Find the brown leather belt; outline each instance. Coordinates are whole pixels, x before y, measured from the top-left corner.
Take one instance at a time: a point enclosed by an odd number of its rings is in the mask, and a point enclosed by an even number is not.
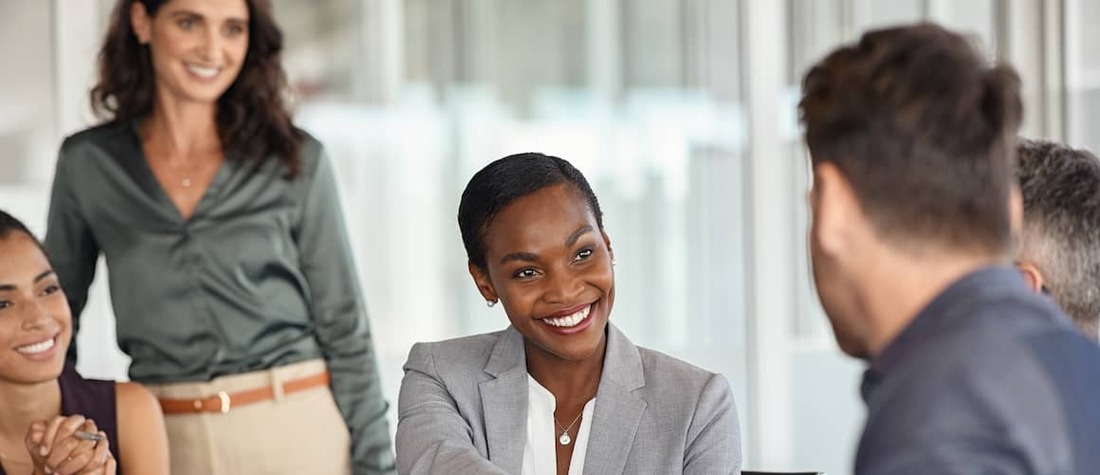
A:
[[[268,385],[260,388],[237,392],[232,394],[221,391],[215,395],[204,398],[192,399],[158,399],[165,415],[210,412],[226,414],[232,407],[236,407],[272,399],[276,396],[272,386]],[[290,394],[319,386],[327,386],[330,381],[330,374],[326,371],[318,374],[282,383],[283,394]]]

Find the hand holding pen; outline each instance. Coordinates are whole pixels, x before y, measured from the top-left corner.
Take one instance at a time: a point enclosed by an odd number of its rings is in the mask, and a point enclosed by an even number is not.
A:
[[[39,421],[31,425],[25,443],[35,463],[35,474],[58,475],[114,475],[118,465],[111,455],[106,434],[98,429],[93,421],[77,415],[67,417],[59,416],[49,421]]]

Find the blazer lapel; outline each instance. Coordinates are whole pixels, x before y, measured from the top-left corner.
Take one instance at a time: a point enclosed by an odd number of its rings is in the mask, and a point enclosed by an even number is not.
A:
[[[523,454],[526,441],[528,392],[527,374],[522,336],[511,325],[497,342],[485,367],[485,372],[496,378],[479,383],[489,460],[508,473],[521,473]]]
[[[648,403],[632,392],[645,385],[644,375],[638,350],[616,327],[609,323],[604,365],[598,390],[584,466],[584,473],[610,474],[623,472],[639,425]]]

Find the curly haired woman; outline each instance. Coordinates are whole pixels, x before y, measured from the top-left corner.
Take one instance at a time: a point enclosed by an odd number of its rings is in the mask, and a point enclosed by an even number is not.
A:
[[[75,334],[100,254],[106,259],[120,348],[132,358],[130,377],[145,384],[160,400],[167,424],[173,474],[265,473],[393,473],[393,460],[386,412],[364,304],[350,252],[332,170],[318,141],[294,126],[283,99],[287,81],[280,63],[282,37],[268,0],[118,0],[99,60],[99,82],[91,92],[92,105],[106,122],[67,138],[61,148],[50,208],[46,245],[73,310]]]

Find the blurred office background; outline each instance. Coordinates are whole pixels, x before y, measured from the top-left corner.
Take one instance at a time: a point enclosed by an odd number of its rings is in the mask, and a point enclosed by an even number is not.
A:
[[[1013,62],[1025,80],[1027,116],[1024,135],[1060,140],[1100,151],[1100,138],[1088,125],[1100,120],[1100,56],[1085,53],[1099,44],[1100,2],[1081,0],[474,0],[274,0],[288,42],[284,60],[297,97],[297,122],[324,142],[335,165],[389,399],[395,404],[404,359],[412,342],[497,330],[508,324],[500,308],[487,309],[469,280],[455,219],[459,193],[471,174],[489,161],[514,152],[540,151],[569,159],[588,175],[601,199],[618,260],[615,320],[635,341],[725,374],[736,389],[747,468],[824,470],[834,474],[848,473],[864,411],[857,392],[862,365],[839,354],[813,293],[805,250],[807,169],[795,108],[804,69],[832,48],[873,27],[927,19],[965,31],[994,59]],[[57,147],[63,137],[93,123],[87,103],[99,42],[114,0],[0,0],[0,206],[25,219],[42,234]],[[100,274],[82,321],[80,371],[89,376],[125,378],[127,359],[117,351],[105,277]]]

